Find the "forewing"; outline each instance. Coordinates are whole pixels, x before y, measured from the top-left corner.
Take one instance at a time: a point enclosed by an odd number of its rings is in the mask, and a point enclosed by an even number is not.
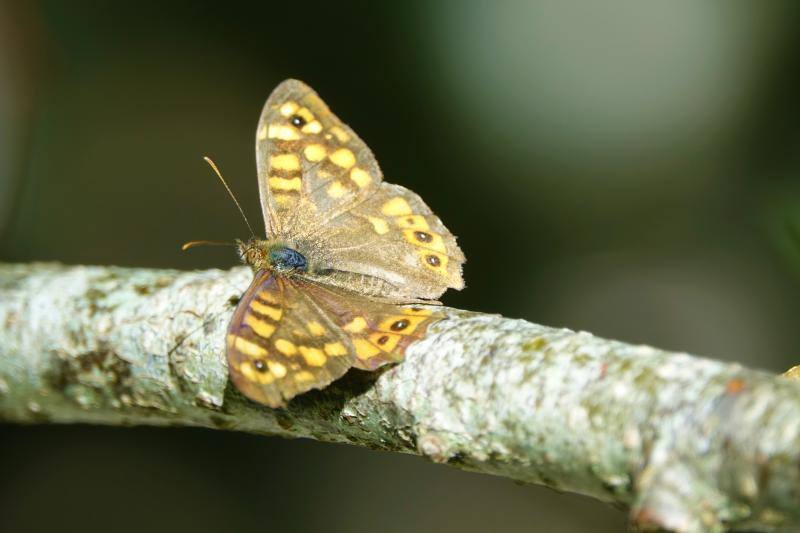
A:
[[[239,391],[252,400],[273,407],[279,407],[298,394],[314,388],[322,388],[345,373],[353,364],[354,356],[348,336],[292,281],[259,271],[239,304],[229,326],[227,338],[227,357],[231,379]]]
[[[298,80],[286,80],[275,89],[264,107],[257,131],[257,153],[261,198],[268,236],[285,242],[305,255],[317,268],[308,273],[308,280],[398,301],[438,298],[447,288],[463,288],[461,271],[464,256],[451,233],[416,194],[402,187],[382,182],[381,172],[371,151],[353,131],[336,117],[313,90]]]
[[[257,129],[256,150],[261,202],[268,236],[289,239],[301,232],[322,226],[328,220],[356,205],[377,189],[383,177],[374,156],[364,142],[336,116],[312,89],[298,80],[285,80],[273,91],[263,109]]]

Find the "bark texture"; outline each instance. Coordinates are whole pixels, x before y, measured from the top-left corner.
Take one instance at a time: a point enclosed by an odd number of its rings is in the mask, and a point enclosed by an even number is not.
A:
[[[67,423],[189,425],[353,444],[390,451],[417,454],[455,467],[584,494],[630,508],[632,526],[690,532],[733,529],[796,530],[800,525],[800,382],[731,364],[598,338],[587,333],[546,327],[519,320],[455,310],[408,350],[406,362],[376,373],[353,371],[331,387],[299,396],[284,409],[272,410],[248,401],[229,385],[224,350],[225,330],[237,299],[252,278],[249,270],[185,272],[107,267],[67,267],[55,264],[0,265],[0,420],[24,423]]]

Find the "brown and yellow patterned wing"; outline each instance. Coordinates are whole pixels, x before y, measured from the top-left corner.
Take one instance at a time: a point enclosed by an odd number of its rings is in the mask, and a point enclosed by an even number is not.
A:
[[[231,379],[237,388],[248,398],[271,407],[279,407],[296,395],[314,388],[322,388],[345,373],[353,365],[346,335],[289,280],[259,270],[239,304],[229,325],[227,339],[227,357]]]
[[[442,318],[443,314],[421,307],[402,307],[379,302],[335,289],[329,289],[298,280],[276,277],[260,271],[237,307],[229,327],[227,339],[227,357],[231,379],[238,390],[251,399],[271,407],[280,407],[293,397],[310,389],[322,388],[341,376],[351,367],[372,370],[384,364],[402,360],[407,347],[422,336],[429,324]]]
[[[305,254],[312,264],[321,265],[326,275],[309,274],[308,280],[397,301],[438,298],[447,288],[463,288],[461,267],[465,259],[453,236],[418,195],[407,189],[384,182],[375,157],[363,141],[335,115],[312,89],[298,80],[286,80],[274,90],[263,110],[257,132],[257,155],[261,199],[268,236],[282,240]]]
[[[366,370],[373,370],[387,363],[402,361],[406,350],[411,343],[422,338],[431,324],[444,318],[444,314],[435,307],[407,305],[400,306],[378,301],[360,295],[317,285],[307,284],[307,291],[309,295],[345,333],[351,346],[354,367]]]
[[[329,219],[359,203],[376,189],[382,180],[382,175],[374,156],[364,142],[346,125],[333,114],[317,93],[300,81],[291,79],[283,82],[272,92],[263,109],[257,129],[256,142],[257,163],[261,201],[268,237],[290,239],[302,232],[320,227]]]
[[[376,295],[399,301],[437,298],[448,288],[463,289],[462,267],[465,258],[454,237],[418,195],[403,187],[384,182],[372,195],[349,211],[328,222],[314,237],[325,246],[324,264],[335,271],[336,275],[312,276],[317,283],[336,285],[362,293],[363,279],[379,279],[389,283]]]

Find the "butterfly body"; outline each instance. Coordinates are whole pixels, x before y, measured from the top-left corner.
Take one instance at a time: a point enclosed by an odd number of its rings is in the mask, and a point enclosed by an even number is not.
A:
[[[275,89],[265,105],[257,128],[256,149],[260,193],[267,237],[238,243],[240,258],[254,269],[254,280],[238,304],[227,333],[227,357],[232,381],[245,396],[271,407],[283,406],[291,398],[312,388],[322,388],[353,367],[370,370],[387,363],[401,361],[408,346],[423,336],[428,326],[444,316],[433,308],[407,305],[434,301],[449,287],[462,289],[461,266],[465,259],[450,232],[414,192],[385,182],[372,152],[351,129],[338,119],[312,89],[297,80],[286,80]]]
[[[284,242],[275,240],[271,241],[254,239],[248,242],[238,242],[240,259],[252,267],[254,271],[268,270],[279,275],[290,275],[294,273],[303,273],[309,271],[309,263],[305,255]]]
[[[308,270],[308,263],[304,255],[292,248],[285,246],[278,246],[271,249],[269,253],[270,262],[274,270],[284,272],[304,272]]]

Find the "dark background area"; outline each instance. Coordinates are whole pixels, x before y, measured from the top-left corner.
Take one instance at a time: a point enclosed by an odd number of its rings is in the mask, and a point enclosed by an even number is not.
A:
[[[374,150],[387,179],[417,191],[457,236],[467,256],[465,291],[445,295],[444,303],[727,360],[778,372],[800,362],[798,339],[800,248],[800,13],[793,3],[588,3],[580,8],[558,2],[409,1],[405,2],[98,2],[0,1],[0,260],[103,264],[189,269],[230,267],[237,261],[229,249],[178,250],[184,240],[246,237],[246,228],[201,156],[214,157],[252,220],[260,221],[253,148],[256,121],[266,96],[280,80],[293,76],[307,81]],[[620,531],[625,514],[589,499],[431,465],[419,459],[346,447],[191,429],[1,426],[0,434],[0,531],[302,531]]]

